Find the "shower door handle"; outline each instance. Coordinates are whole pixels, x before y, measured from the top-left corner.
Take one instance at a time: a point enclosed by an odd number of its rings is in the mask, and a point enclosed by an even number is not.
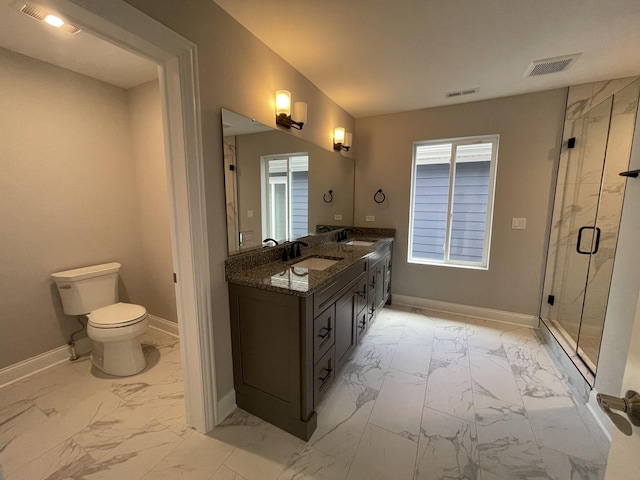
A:
[[[599,248],[601,230],[597,227],[588,226],[584,226],[579,229],[577,242],[576,249],[577,253],[587,255],[596,254]],[[595,241],[595,245],[593,250],[583,251],[581,249],[582,235],[585,230],[593,230],[596,236]]]

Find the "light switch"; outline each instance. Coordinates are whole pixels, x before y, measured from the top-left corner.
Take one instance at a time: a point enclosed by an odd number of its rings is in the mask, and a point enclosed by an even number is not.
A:
[[[371,222],[375,221],[375,216],[369,216],[369,215],[365,217],[366,222]]]
[[[522,230],[526,229],[526,218],[512,218],[512,229],[517,230]]]
[[[341,221],[343,218],[344,217],[340,214],[335,214],[334,216],[334,220],[336,220]]]
[[[247,212],[247,216],[248,218],[252,218],[254,217],[253,212],[254,214],[253,210],[248,210]]]

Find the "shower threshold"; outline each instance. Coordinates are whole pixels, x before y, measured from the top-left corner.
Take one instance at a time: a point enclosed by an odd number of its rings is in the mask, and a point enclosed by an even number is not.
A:
[[[547,327],[566,355],[575,366],[587,383],[593,388],[595,381],[595,364],[584,354],[575,341],[558,322],[552,319],[542,318],[540,319]]]

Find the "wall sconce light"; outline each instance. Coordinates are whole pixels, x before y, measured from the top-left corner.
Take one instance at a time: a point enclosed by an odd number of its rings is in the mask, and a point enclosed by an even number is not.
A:
[[[334,150],[339,151],[349,151],[351,147],[352,143],[352,133],[346,132],[344,127],[336,127],[334,130],[334,137],[333,141],[334,145]]]
[[[285,128],[295,128],[299,130],[302,130],[304,124],[307,120],[307,104],[303,102],[296,102],[293,106],[293,119],[291,113],[291,92],[284,90],[278,90],[276,93],[276,124]]]

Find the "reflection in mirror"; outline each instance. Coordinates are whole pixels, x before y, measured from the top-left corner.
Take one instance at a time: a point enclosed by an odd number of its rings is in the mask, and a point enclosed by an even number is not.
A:
[[[222,109],[222,114],[228,245],[230,255],[256,248],[261,248],[265,239],[270,238],[280,242],[295,239],[314,231],[316,224],[353,225],[354,160],[336,152],[327,150],[298,138],[293,135],[276,130],[228,110]],[[328,191],[332,191],[333,201],[327,204],[322,198]]]

